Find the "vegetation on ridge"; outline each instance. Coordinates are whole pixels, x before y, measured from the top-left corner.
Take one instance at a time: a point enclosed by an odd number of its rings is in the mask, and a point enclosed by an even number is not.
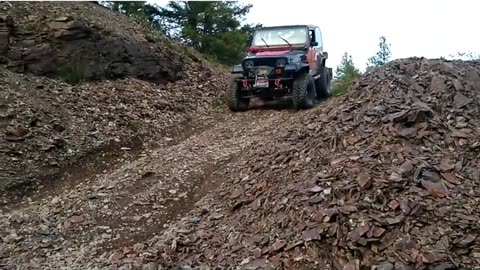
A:
[[[244,57],[246,49],[252,38],[253,31],[258,25],[248,24],[242,23],[252,7],[252,5],[242,5],[234,1],[171,1],[166,5],[162,7],[148,4],[144,1],[136,2],[127,2],[110,1],[101,3],[109,8],[145,23],[155,30],[196,50],[201,53],[210,60],[216,62],[229,66],[238,63]]]

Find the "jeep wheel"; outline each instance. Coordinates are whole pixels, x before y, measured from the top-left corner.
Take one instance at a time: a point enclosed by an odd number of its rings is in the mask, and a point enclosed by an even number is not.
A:
[[[309,109],[314,107],[316,98],[316,88],[314,79],[309,75],[304,73],[300,74],[298,78],[294,80],[292,90],[292,94],[293,104],[295,109]]]
[[[331,78],[330,73],[328,68],[324,67],[322,69],[321,77],[320,75],[318,86],[319,86],[317,90],[317,97],[320,98],[326,98],[330,97],[331,93]]]
[[[226,93],[226,101],[229,108],[233,111],[244,111],[248,110],[249,106],[250,100],[249,98],[242,98],[240,93],[241,89],[240,83],[236,81],[236,80],[240,77],[236,76],[230,80],[229,86]]]

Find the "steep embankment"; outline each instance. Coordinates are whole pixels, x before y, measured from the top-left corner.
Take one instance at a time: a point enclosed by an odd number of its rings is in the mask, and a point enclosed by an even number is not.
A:
[[[347,95],[327,102],[312,110],[292,116],[243,153],[241,157],[222,170],[224,181],[221,188],[205,197],[190,214],[158,236],[141,246],[141,251],[123,250],[130,259],[132,252],[144,261],[153,260],[163,266],[196,265],[224,266],[241,264],[248,269],[261,269],[268,265],[294,269],[307,265],[321,269],[369,269],[375,265],[379,269],[469,269],[480,264],[480,207],[479,203],[480,165],[480,62],[451,62],[421,59],[408,59],[395,61],[363,77]],[[145,252],[156,255],[141,258]]]
[[[194,126],[203,126],[202,120],[214,107],[216,99],[223,90],[223,82],[227,73],[212,66],[189,50],[150,32],[123,16],[91,3],[51,3],[5,2],[0,4],[1,16],[9,22],[2,24],[0,58],[0,129],[0,191],[22,185],[31,187],[34,183],[57,179],[61,172],[69,173],[72,167],[83,174],[103,168],[93,167],[122,155],[122,147],[131,148],[133,152],[143,147],[141,143],[175,131],[171,129],[194,119]],[[77,85],[68,85],[63,80],[85,82]]]

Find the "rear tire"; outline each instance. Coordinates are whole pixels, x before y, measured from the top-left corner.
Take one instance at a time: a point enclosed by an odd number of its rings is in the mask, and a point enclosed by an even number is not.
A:
[[[316,95],[316,91],[315,82],[312,76],[305,73],[303,73],[298,76],[298,78],[294,80],[292,89],[292,93],[293,105],[296,110],[303,109],[309,109],[315,106]]]
[[[322,70],[321,76],[320,76],[318,85],[319,85],[317,92],[317,97],[320,98],[327,98],[331,96],[331,78],[330,69],[326,67],[323,67]]]
[[[241,95],[240,90],[241,92],[241,87],[240,82],[236,81],[241,77],[235,76],[230,80],[229,86],[226,93],[226,102],[230,110],[235,112],[248,110],[249,106],[250,100],[249,98],[242,98]]]

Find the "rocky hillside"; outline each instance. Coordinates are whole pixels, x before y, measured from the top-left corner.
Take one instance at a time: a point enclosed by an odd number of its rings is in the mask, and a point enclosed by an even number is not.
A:
[[[333,98],[308,111],[292,112],[261,106],[244,113],[234,114],[216,105],[216,99],[223,90],[226,73],[208,63],[193,52],[148,31],[124,17],[92,3],[3,2],[0,7],[0,191],[33,189],[35,193],[24,194],[19,201],[3,196],[0,207],[0,269],[188,269],[196,266],[225,267],[238,266],[242,269],[341,269],[345,270],[474,269],[480,262],[480,63],[414,58],[395,60],[362,76],[346,95]],[[34,183],[49,187],[40,190]]]
[[[480,264],[479,204],[480,164],[480,62],[452,62],[422,59],[396,60],[362,77],[347,95],[332,100],[314,109],[291,117],[270,134],[276,135],[249,148],[233,166],[224,170],[225,181],[221,189],[198,203],[198,208],[163,234],[149,241],[149,251],[159,255],[156,259],[160,265],[242,265],[248,269],[263,269],[268,266],[292,269],[307,266],[321,269],[469,269]]]
[[[138,149],[145,140],[165,135],[167,129],[194,119],[196,124],[201,125],[203,116],[214,108],[216,98],[223,89],[224,71],[212,66],[194,52],[145,29],[124,16],[92,3],[14,2],[2,2],[0,6],[0,122],[0,191],[20,185],[55,179],[69,165],[76,164],[86,169],[94,165],[88,161],[110,152],[126,152],[120,147]]]

